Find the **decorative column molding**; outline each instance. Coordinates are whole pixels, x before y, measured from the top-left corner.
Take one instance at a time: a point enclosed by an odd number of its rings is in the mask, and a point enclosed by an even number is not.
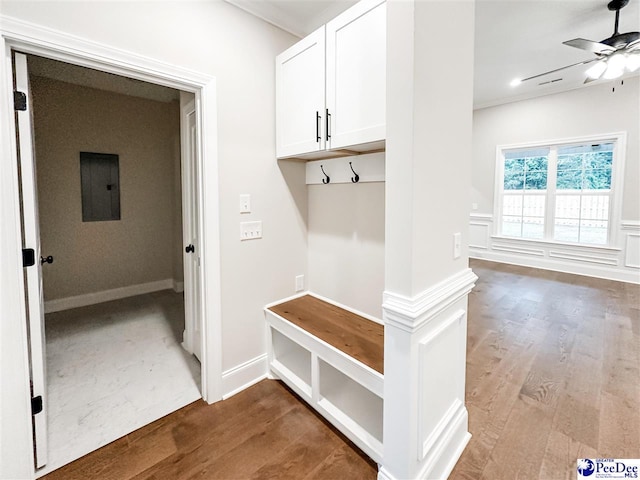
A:
[[[446,279],[418,295],[411,298],[391,292],[383,292],[383,307],[385,318],[385,325],[392,325],[410,333],[414,333],[453,303],[468,295],[473,288],[478,277],[468,268]]]

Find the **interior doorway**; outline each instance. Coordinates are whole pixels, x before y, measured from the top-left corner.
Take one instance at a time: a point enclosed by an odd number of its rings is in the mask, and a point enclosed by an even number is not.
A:
[[[200,250],[197,220],[192,208],[199,202],[188,195],[197,194],[196,126],[191,119],[191,154],[185,159],[180,147],[181,116],[177,92],[137,81],[133,86],[174,96],[172,105],[161,105],[159,101],[129,96],[126,79],[50,60],[16,53],[16,91],[23,91],[28,108],[19,113],[18,129],[25,247],[29,242],[45,248],[35,247],[35,264],[26,269],[31,346],[31,380],[43,405],[34,417],[36,463],[40,476],[201,397],[199,365],[179,346],[183,336],[192,339],[184,344],[193,354],[196,335],[184,327],[200,326],[200,288],[196,250]],[[148,132],[173,140],[172,156],[153,151],[153,138]],[[183,283],[190,305],[189,322],[185,322],[185,306],[182,297]],[[40,75],[25,80],[24,73],[29,62]],[[190,242],[184,250],[180,213],[185,214],[185,238]],[[135,105],[153,109],[146,118]],[[194,185],[181,182],[181,168]],[[196,103],[183,95],[184,107]],[[54,343],[46,342],[43,325]],[[183,280],[182,271],[190,270],[190,277]],[[163,265],[171,274],[157,273]],[[38,117],[39,105],[47,112]],[[150,403],[151,398],[171,400]],[[181,393],[171,396],[172,388]]]
[[[2,370],[3,400],[0,406],[0,415],[6,432],[10,432],[11,450],[3,449],[0,470],[8,476],[18,478],[35,478],[34,451],[36,447],[32,433],[33,408],[35,399],[30,388],[29,346],[26,334],[28,320],[25,305],[27,293],[23,280],[24,269],[23,234],[20,223],[20,185],[18,179],[18,166],[13,86],[12,52],[19,51],[174,88],[194,94],[196,103],[197,145],[200,189],[198,201],[201,223],[200,275],[203,295],[200,300],[202,319],[202,395],[204,400],[211,403],[222,399],[222,369],[221,314],[218,153],[216,80],[213,76],[131,52],[31,24],[25,24],[6,17],[0,27],[0,48],[4,53],[0,66],[0,84],[4,93],[0,96],[1,137],[0,150],[5,161],[0,163],[0,209],[3,227],[0,231],[0,240],[6,254],[0,274],[2,285],[0,296],[4,315],[0,345],[5,366]]]

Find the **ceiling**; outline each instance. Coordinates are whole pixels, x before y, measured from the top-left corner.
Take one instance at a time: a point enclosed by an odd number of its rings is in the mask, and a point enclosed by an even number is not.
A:
[[[607,38],[613,33],[614,13],[607,10],[607,0],[476,0],[474,98],[474,108],[480,108],[583,87],[584,73],[588,66],[578,66],[512,87],[509,83],[516,78],[524,78],[561,67],[593,58],[594,54],[561,44],[563,41],[579,37],[597,41]],[[354,4],[356,0],[226,0],[242,9],[300,37],[307,35]],[[34,56],[29,59],[31,74],[92,87],[166,102],[178,99],[178,92],[168,88]],[[640,31],[640,0],[630,0],[628,5],[621,10],[619,32]],[[559,79],[546,85],[540,83]],[[600,80],[589,85],[608,81]]]
[[[29,54],[28,62],[30,75],[49,78],[77,85],[124,94],[131,96],[149,99],[164,102],[169,102],[179,99],[179,91],[174,89],[142,81],[57,61]]]
[[[607,0],[476,0],[474,99],[474,107],[479,108],[583,87],[584,73],[589,66],[578,66],[512,87],[509,83],[516,78],[524,78],[561,67],[593,58],[594,54],[561,44],[564,41],[578,37],[599,41],[610,36],[613,32],[615,14],[607,9]],[[302,38],[356,2],[348,0],[226,0],[231,3]],[[640,0],[630,0],[629,4],[621,10],[619,32],[640,31]],[[544,86],[538,83],[557,80]],[[608,81],[600,80],[589,85]]]

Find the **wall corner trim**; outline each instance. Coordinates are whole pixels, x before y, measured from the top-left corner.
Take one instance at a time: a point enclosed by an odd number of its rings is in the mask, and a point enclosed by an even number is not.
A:
[[[417,331],[439,313],[461,298],[469,294],[475,285],[477,277],[469,267],[451,276],[414,297],[408,297],[387,291],[383,293],[383,304],[385,324],[394,326],[410,333]]]

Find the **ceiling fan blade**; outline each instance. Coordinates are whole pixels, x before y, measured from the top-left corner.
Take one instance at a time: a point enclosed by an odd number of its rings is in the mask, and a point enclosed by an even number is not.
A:
[[[564,70],[576,66],[583,65],[591,63],[602,59],[598,58],[594,58],[581,62],[580,62],[562,67],[542,73],[526,78],[521,80],[520,83],[531,80]]]
[[[563,44],[573,47],[588,51],[599,54],[607,53],[611,53],[616,50],[614,47],[601,43],[585,39],[579,38],[574,39],[563,42]]]

